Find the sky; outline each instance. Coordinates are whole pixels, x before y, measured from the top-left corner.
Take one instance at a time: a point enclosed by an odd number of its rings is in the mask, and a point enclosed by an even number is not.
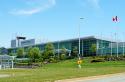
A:
[[[79,29],[80,26],[80,35],[81,37],[92,36],[104,37],[110,39],[115,38],[114,34],[116,33],[119,39],[123,41],[125,40],[125,12],[125,0],[0,0],[0,47],[6,47],[6,48],[10,47],[10,41],[16,37],[17,36],[24,36],[28,39],[37,38],[40,42],[55,41],[69,39],[76,38],[78,37]],[[116,16],[118,16],[118,22],[116,23],[112,21],[112,18]],[[84,18],[85,19],[80,19],[80,18]]]

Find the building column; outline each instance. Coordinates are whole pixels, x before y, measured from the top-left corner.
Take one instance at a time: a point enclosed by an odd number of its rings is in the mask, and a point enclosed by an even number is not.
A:
[[[82,41],[82,57],[83,55],[83,39]]]
[[[13,68],[13,59],[12,61],[12,70]]]
[[[98,43],[98,39],[96,42],[96,56],[98,56],[98,48],[99,44]]]

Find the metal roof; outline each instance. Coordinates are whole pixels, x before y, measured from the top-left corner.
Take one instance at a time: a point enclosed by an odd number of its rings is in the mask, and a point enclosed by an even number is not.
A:
[[[64,42],[71,41],[75,41],[79,39],[80,38],[75,38],[71,39],[63,40],[54,41],[50,41],[51,43]],[[88,36],[90,37],[81,37],[80,39],[84,40],[87,39],[97,39],[93,36]],[[38,45],[44,45],[50,42],[46,42],[46,43],[35,44]]]

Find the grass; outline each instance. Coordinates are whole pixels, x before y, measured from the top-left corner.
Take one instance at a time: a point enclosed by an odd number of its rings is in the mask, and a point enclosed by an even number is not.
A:
[[[84,77],[98,75],[109,74],[116,73],[125,72],[125,61],[113,61],[107,62],[93,63],[89,63],[90,59],[91,58],[86,58],[88,59],[83,60],[82,67],[83,68],[79,69],[77,67],[76,61],[75,59],[71,60],[69,60],[63,61],[58,63],[48,64],[43,67],[35,69],[16,69],[10,70],[12,69],[8,70],[0,70],[0,74],[7,74],[11,75],[11,77],[5,78],[0,78],[0,82],[54,82],[55,80],[71,78],[82,77]]]

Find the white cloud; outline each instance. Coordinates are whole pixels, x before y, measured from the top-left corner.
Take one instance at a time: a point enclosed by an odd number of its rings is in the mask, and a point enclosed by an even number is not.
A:
[[[10,12],[11,14],[16,15],[32,15],[43,11],[54,6],[55,4],[56,6],[56,0],[46,0],[47,2],[43,4],[33,8],[23,9],[15,9]]]
[[[87,0],[94,8],[99,9],[100,7],[100,3],[99,5],[100,1],[101,0]]]

